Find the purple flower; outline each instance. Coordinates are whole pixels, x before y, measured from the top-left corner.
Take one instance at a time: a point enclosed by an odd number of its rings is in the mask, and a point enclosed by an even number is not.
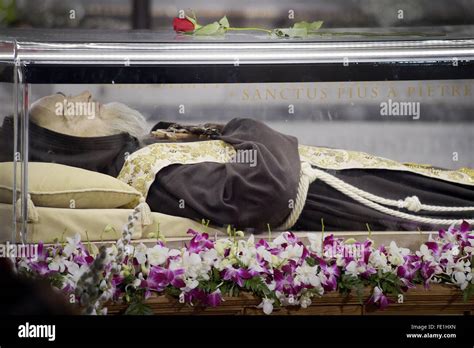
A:
[[[294,274],[295,271],[298,265],[296,261],[291,259],[286,263],[286,264],[281,267],[282,271],[286,273],[293,274]]]
[[[274,270],[275,290],[283,292],[286,295],[296,295],[298,291],[303,287],[301,286],[296,286],[293,276],[293,272],[286,272],[276,269]]]
[[[125,278],[117,274],[113,275],[113,276],[111,280],[111,284],[115,287],[118,287],[123,281],[124,279]]]
[[[474,244],[472,243],[471,243],[470,239],[474,239],[474,235],[470,234],[471,230],[471,228],[468,222],[464,221],[463,221],[456,236],[456,238],[460,243],[463,248],[467,246],[471,246]]]
[[[204,250],[210,249],[214,247],[214,242],[210,240],[209,239],[209,235],[206,233],[199,233],[191,229],[189,229],[187,233],[195,236],[191,239],[188,249],[189,253],[199,253]]]
[[[44,247],[44,243],[40,241],[38,244],[37,249],[37,258],[33,261],[45,261],[47,256],[47,251]],[[32,261],[31,255],[26,258],[30,261]]]
[[[303,247],[303,251],[301,256],[300,261],[299,263],[302,264],[305,259],[309,256],[310,256],[310,254],[308,250],[304,244],[300,241],[295,244],[297,244]]]
[[[377,271],[374,267],[366,266],[366,268],[365,272],[362,272],[361,275],[364,278],[368,278],[372,275],[377,273]]]
[[[262,246],[266,249],[268,250],[269,249],[269,245],[268,242],[263,239],[261,239],[256,243],[255,247],[257,248],[261,246]]]
[[[323,241],[323,247],[329,246],[331,247],[336,244],[339,244],[337,239],[334,238],[334,235],[331,234],[331,235],[326,236]]]
[[[368,303],[374,304],[378,304],[381,310],[385,309],[389,304],[392,301],[383,293],[382,289],[376,286],[373,291],[373,295],[369,298]]]
[[[230,280],[236,283],[242,288],[244,284],[244,280],[249,279],[252,277],[252,276],[248,270],[243,268],[235,268],[231,266],[229,266],[222,272],[223,274],[222,276],[224,280]]]
[[[222,301],[222,297],[220,289],[217,289],[217,290],[207,295],[207,297],[206,304],[211,307],[216,307],[220,305]]]
[[[363,259],[364,263],[368,264],[371,253],[372,241],[367,239],[362,245],[363,251]]]
[[[170,285],[176,288],[182,288],[186,286],[183,280],[180,276],[185,273],[184,269],[171,270],[158,266],[156,266],[151,268],[150,272],[147,279],[147,284],[149,289],[155,290],[159,292],[163,290]]]
[[[67,283],[63,288],[62,291],[67,294],[73,293],[75,290],[73,286],[71,284]]]
[[[296,236],[291,232],[289,231],[284,233],[285,237],[289,244],[294,244],[298,241]]]
[[[324,290],[328,291],[332,291],[337,289],[337,279],[340,275],[340,270],[336,264],[329,266],[326,262],[322,262],[320,265],[322,271],[324,276],[323,279],[322,283]]]
[[[38,275],[43,276],[47,276],[53,273],[56,273],[56,271],[51,271],[53,270],[49,269],[48,264],[46,261],[41,261],[37,262],[33,262],[30,264],[30,268],[35,271]]]
[[[230,254],[231,249],[230,248],[226,248],[224,251],[224,257],[228,257]]]
[[[421,266],[419,261],[411,262],[412,261],[408,261],[403,265],[399,266],[397,269],[397,274],[400,278],[400,279],[404,286],[403,287],[406,291],[408,288],[412,288],[416,286],[412,282]]]
[[[198,288],[195,288],[190,291],[184,293],[184,301],[188,303],[193,303],[191,302],[196,301],[203,304],[206,304],[207,300],[207,295],[203,290]]]
[[[76,264],[81,265],[87,265],[91,264],[94,260],[94,258],[87,253],[85,252],[81,252],[80,254],[74,255],[73,260]]]
[[[427,247],[432,253],[434,257],[439,257],[441,251],[437,242],[435,241],[429,241],[425,242],[425,244]]]
[[[432,278],[436,273],[437,267],[436,263],[424,261],[421,265],[420,269],[420,273],[422,277],[424,280],[424,287],[427,288],[429,287],[429,283]]]

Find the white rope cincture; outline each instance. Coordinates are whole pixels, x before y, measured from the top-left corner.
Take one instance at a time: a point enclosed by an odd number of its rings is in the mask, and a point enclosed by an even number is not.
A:
[[[322,170],[316,168],[312,168],[309,163],[303,162],[301,168],[301,173],[296,202],[292,211],[284,223],[279,229],[290,229],[296,222],[303,209],[306,199],[309,185],[317,179],[321,180],[330,186],[360,203],[380,212],[403,219],[427,224],[450,225],[460,223],[463,219],[438,219],[427,217],[419,216],[403,212],[386,207],[391,206],[415,212],[421,211],[448,212],[474,211],[474,207],[455,207],[428,205],[422,204],[416,196],[407,197],[403,200],[393,200],[381,197],[367,192],[349,184]],[[469,223],[474,223],[474,219],[464,219]]]

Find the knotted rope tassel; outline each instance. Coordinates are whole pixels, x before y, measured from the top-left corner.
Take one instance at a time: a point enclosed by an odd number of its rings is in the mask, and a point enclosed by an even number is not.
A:
[[[27,197],[27,215],[26,219],[28,223],[29,222],[35,223],[39,221],[39,216],[38,211],[35,206],[33,202],[30,194],[28,194]],[[22,200],[23,199],[19,198],[16,203],[16,212],[17,220],[21,219],[22,213]]]
[[[447,219],[438,219],[414,215],[389,208],[385,206],[393,206],[400,209],[404,208],[410,211],[417,212],[423,210],[427,211],[442,212],[474,211],[474,207],[455,207],[428,205],[422,204],[416,196],[407,197],[403,200],[393,200],[384,198],[367,192],[349,184],[322,170],[316,168],[312,168],[309,163],[302,163],[301,175],[298,190],[296,202],[293,210],[283,225],[278,228],[283,230],[291,228],[296,222],[303,208],[305,203],[309,185],[317,179],[321,180],[330,186],[360,203],[380,212],[403,219],[427,224],[450,225],[461,222],[463,220]],[[464,219],[470,223],[474,223],[474,219]]]
[[[151,210],[144,197],[141,197],[138,206],[135,208],[138,210],[139,214],[139,220],[142,226],[148,226],[152,224],[153,224],[153,219],[151,214]]]

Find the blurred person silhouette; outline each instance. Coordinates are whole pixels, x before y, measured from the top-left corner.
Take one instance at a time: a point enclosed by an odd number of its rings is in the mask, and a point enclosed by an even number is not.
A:
[[[14,267],[10,259],[6,258],[0,258],[0,314],[5,315],[70,315],[79,314],[66,300],[64,296],[50,286],[46,280],[34,279],[28,279],[20,276],[15,272]]]

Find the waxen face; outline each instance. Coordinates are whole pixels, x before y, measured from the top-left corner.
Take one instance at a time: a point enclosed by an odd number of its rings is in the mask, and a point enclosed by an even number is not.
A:
[[[124,104],[115,102],[106,104],[102,104],[93,99],[92,95],[89,91],[85,91],[75,96],[67,96],[60,93],[44,97],[33,103],[30,112],[30,120],[40,126],[59,133],[75,136],[86,137],[108,136],[125,132],[137,137],[141,137],[145,135],[147,126],[145,118],[137,111],[132,109]]]

